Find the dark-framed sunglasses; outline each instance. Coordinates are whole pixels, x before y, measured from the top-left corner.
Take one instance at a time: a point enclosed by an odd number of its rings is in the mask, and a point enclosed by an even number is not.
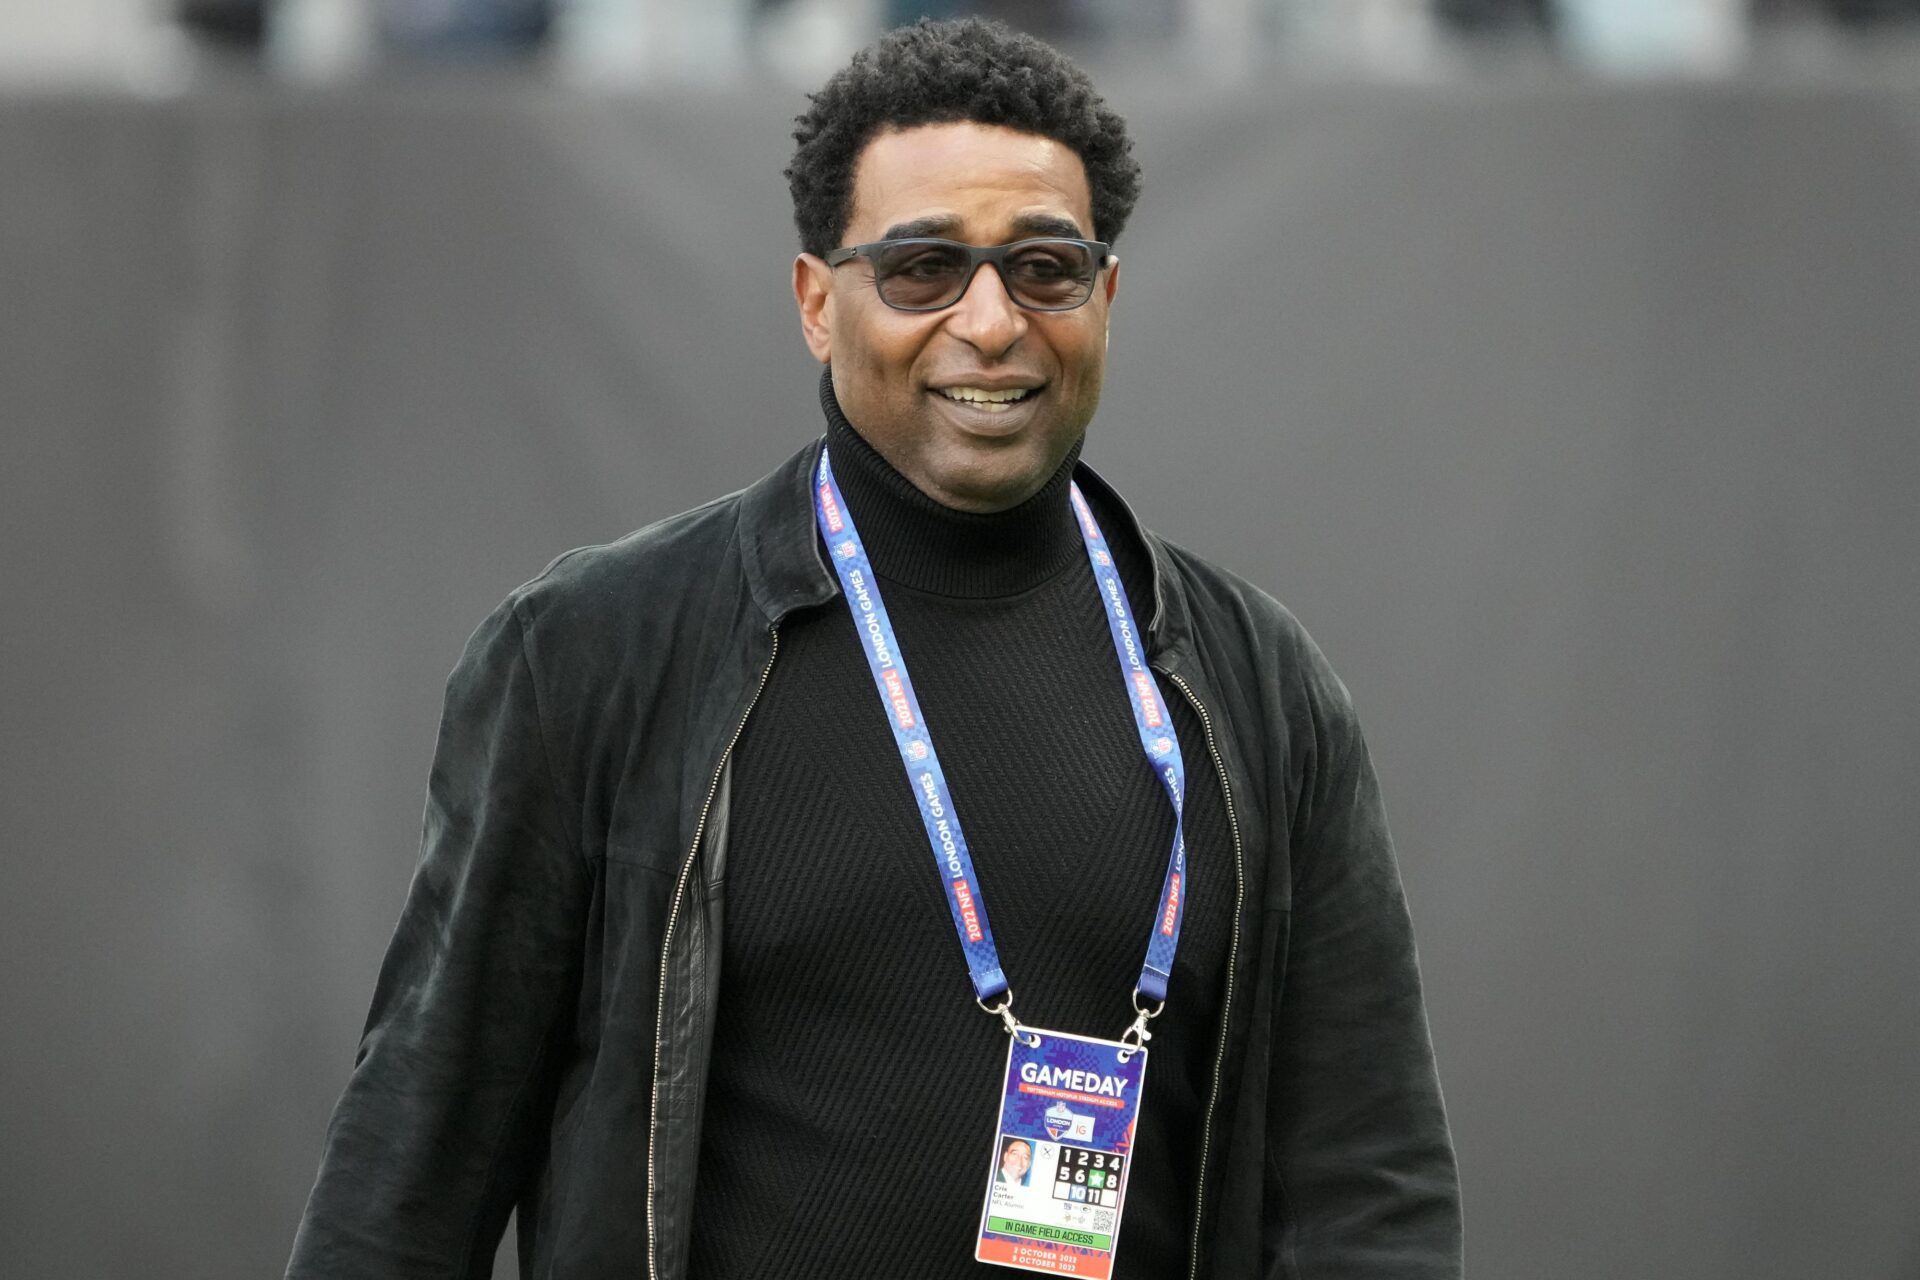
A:
[[[935,311],[953,305],[964,295],[981,263],[992,264],[1015,304],[1035,311],[1067,311],[1088,302],[1100,271],[1109,261],[1110,243],[1047,236],[993,246],[976,246],[938,238],[905,238],[839,248],[826,253],[824,261],[833,268],[861,255],[872,263],[875,287],[882,301],[894,309],[913,312]]]

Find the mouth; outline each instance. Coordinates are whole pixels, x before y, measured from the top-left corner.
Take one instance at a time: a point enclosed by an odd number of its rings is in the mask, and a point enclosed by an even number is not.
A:
[[[1010,413],[1018,406],[1030,402],[1043,390],[1043,385],[1028,387],[1010,387],[998,389],[964,385],[931,388],[932,393],[951,404],[991,416]]]

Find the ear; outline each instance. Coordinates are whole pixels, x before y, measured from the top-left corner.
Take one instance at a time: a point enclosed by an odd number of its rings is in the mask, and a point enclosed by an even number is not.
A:
[[[1111,310],[1113,301],[1116,295],[1120,269],[1120,263],[1117,255],[1110,255],[1103,291],[1105,313],[1106,343],[1110,348],[1111,326]]]
[[[803,252],[795,258],[793,268],[793,289],[805,340],[813,356],[822,363],[828,362],[831,356],[832,298],[833,271],[818,255]]]

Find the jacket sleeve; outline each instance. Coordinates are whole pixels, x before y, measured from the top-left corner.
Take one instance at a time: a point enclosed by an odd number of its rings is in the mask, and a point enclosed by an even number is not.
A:
[[[1269,1231],[1277,1234],[1269,1276],[1308,1280],[1457,1280],[1463,1269],[1457,1173],[1423,1004],[1414,941],[1376,775],[1346,690],[1314,650],[1307,689],[1313,743],[1292,824],[1292,922],[1277,1017],[1269,1124]]]
[[[537,1170],[551,1108],[554,1071],[569,1039],[591,883],[558,801],[523,624],[511,598],[477,628],[449,679],[424,814],[421,857],[383,963],[352,1073],[336,1108],[287,1272],[291,1280],[441,1280],[491,1276],[494,1253],[514,1202]]]

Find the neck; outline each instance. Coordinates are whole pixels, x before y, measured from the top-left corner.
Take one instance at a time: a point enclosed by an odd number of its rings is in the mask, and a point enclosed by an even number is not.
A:
[[[1080,450],[1078,443],[1036,493],[1016,506],[992,514],[961,511],[936,502],[890,465],[842,414],[827,377],[822,377],[821,404],[828,423],[827,441],[836,477],[877,574],[899,584],[947,596],[986,597],[1013,595],[1044,582],[1071,564],[1084,551],[1070,505],[1069,484]]]

